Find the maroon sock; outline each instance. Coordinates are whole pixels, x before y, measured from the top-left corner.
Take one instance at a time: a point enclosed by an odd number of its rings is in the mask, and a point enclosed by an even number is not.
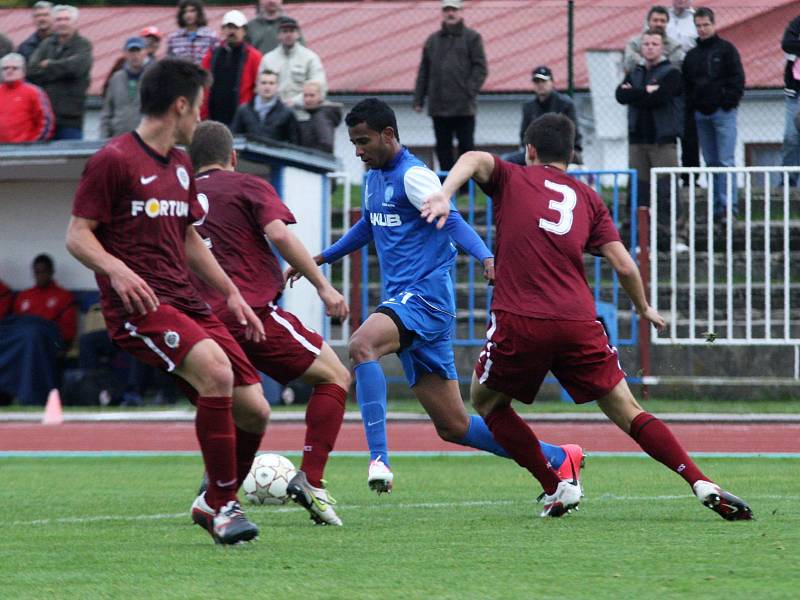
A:
[[[535,434],[514,410],[508,405],[490,412],[484,419],[494,438],[520,466],[527,469],[540,483],[547,494],[553,494],[556,490],[560,480],[542,453],[539,442]]]
[[[646,412],[642,412],[633,419],[630,429],[630,435],[647,454],[681,476],[691,485],[700,480],[710,481],[695,464],[669,429],[661,420]]]
[[[314,387],[306,412],[306,431],[301,470],[305,473],[310,484],[316,487],[321,487],[324,469],[342,424],[345,408],[346,390],[335,384],[319,384]]]
[[[264,433],[250,433],[235,426],[236,439],[237,489],[241,486],[251,467],[255,456],[259,448]]]
[[[235,429],[232,414],[232,397],[205,397],[201,396],[196,399],[197,410],[195,422],[196,431],[209,480],[206,495],[206,500],[212,509],[217,510],[231,500],[235,500],[237,490]]]

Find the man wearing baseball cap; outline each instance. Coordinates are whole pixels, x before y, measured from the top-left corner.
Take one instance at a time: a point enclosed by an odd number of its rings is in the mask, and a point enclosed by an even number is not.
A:
[[[122,68],[117,71],[110,77],[105,95],[100,121],[100,133],[103,138],[110,138],[131,131],[137,127],[141,118],[139,94],[139,81],[144,69],[147,56],[145,51],[146,43],[144,38],[136,36],[127,39],[123,47],[125,58]]]
[[[416,81],[413,105],[415,111],[420,112],[427,97],[428,113],[433,121],[436,143],[436,152],[440,169],[447,172],[454,165],[453,138],[458,138],[459,155],[474,149],[475,116],[477,109],[477,96],[488,74],[487,65],[481,35],[476,31],[465,26],[462,12],[463,0],[442,0],[442,22],[440,30],[430,35],[425,43]]]
[[[522,150],[502,156],[504,159],[517,164],[525,165],[524,137],[526,130],[531,123],[544,114],[549,113],[560,113],[568,117],[575,124],[575,134],[573,163],[582,164],[582,159],[580,155],[582,150],[582,140],[578,126],[574,102],[568,95],[560,93],[554,89],[554,77],[551,69],[545,65],[541,65],[533,69],[531,76],[534,90],[534,98],[522,105],[522,120],[520,130],[520,143]]]
[[[253,100],[255,84],[262,56],[260,52],[245,41],[247,19],[240,10],[230,10],[224,14],[222,21],[222,43],[207,51],[200,64],[213,75],[213,82],[204,102],[200,116],[230,125],[239,106]]]
[[[145,49],[147,56],[145,63],[145,67],[155,60],[157,60],[156,54],[159,49],[163,35],[156,26],[149,26],[142,29],[139,35],[144,39],[146,44]]]
[[[273,50],[265,54],[260,66],[259,71],[269,70],[278,74],[278,81],[280,97],[285,105],[295,108],[302,108],[303,102],[303,87],[306,82],[311,81],[319,82],[322,96],[327,93],[327,85],[325,72],[321,60],[317,54],[299,43],[301,35],[299,25],[296,19],[284,15],[278,22],[278,37],[281,44]],[[298,73],[302,75],[302,79],[294,79]],[[300,113],[297,118],[302,118]]]
[[[264,55],[276,48],[279,44],[278,33],[281,19],[285,16],[283,8],[283,0],[256,0],[257,15],[247,23],[247,41],[259,50]],[[306,45],[301,34],[299,41],[302,45]]]

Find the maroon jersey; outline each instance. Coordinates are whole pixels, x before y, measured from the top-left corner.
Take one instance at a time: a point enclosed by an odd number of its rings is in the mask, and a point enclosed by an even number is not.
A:
[[[490,181],[480,187],[492,197],[496,232],[496,282],[491,308],[533,318],[569,320],[593,320],[597,317],[594,301],[584,273],[583,253],[613,241],[620,241],[620,237],[602,200],[592,189],[556,168],[548,166],[525,167],[512,164],[495,157],[494,169]]]
[[[203,216],[203,209],[197,201],[190,160],[185,152],[173,148],[167,156],[161,156],[143,142],[136,132],[132,132],[112,139],[87,162],[75,197],[72,212],[74,216],[99,221],[95,235],[105,250],[123,262],[149,284],[161,302],[171,305],[180,310],[207,314],[210,310],[190,281],[185,250],[185,238],[188,226]],[[96,279],[100,290],[104,314],[114,320],[128,317],[121,300],[111,286],[108,276],[97,274]]]
[[[264,234],[264,227],[277,219],[289,224],[296,222],[292,213],[283,203],[272,186],[256,176],[222,170],[211,170],[197,177],[198,198],[207,212],[205,218],[196,224],[198,231],[222,267],[239,289],[247,303],[253,307],[265,307],[280,294],[284,286],[283,276],[279,263]],[[224,298],[205,284],[199,283],[198,287],[205,298],[216,312],[225,306]]]

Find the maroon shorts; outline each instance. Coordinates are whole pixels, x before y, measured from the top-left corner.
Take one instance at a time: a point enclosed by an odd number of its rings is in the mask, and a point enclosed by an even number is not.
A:
[[[171,373],[180,365],[194,345],[205,339],[212,339],[221,347],[231,362],[234,378],[234,386],[248,385],[260,382],[260,377],[224,324],[213,314],[186,313],[166,304],[161,304],[156,311],[145,315],[132,315],[126,320],[121,322],[109,320],[109,332],[114,343],[140,361]]]
[[[249,342],[245,336],[245,329],[233,319],[231,313],[226,310],[220,312],[220,317],[256,368],[278,382],[285,385],[303,375],[320,353],[323,343],[322,336],[306,327],[295,315],[272,304],[265,307],[253,309],[262,322],[266,335],[265,342]]]
[[[576,403],[584,403],[605,397],[626,375],[620,366],[616,349],[610,346],[605,330],[599,321],[561,321],[531,318],[501,311],[493,311],[487,331],[487,340],[479,356],[475,369],[479,381],[490,389],[500,392],[528,404],[532,403],[548,371],[552,372]]]

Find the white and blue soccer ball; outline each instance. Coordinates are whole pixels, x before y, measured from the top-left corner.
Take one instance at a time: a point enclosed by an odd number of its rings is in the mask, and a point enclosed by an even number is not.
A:
[[[298,471],[289,459],[281,455],[273,453],[267,453],[256,456],[250,470],[243,483],[242,490],[248,501],[253,504],[284,504],[288,501],[287,488],[288,484]]]

